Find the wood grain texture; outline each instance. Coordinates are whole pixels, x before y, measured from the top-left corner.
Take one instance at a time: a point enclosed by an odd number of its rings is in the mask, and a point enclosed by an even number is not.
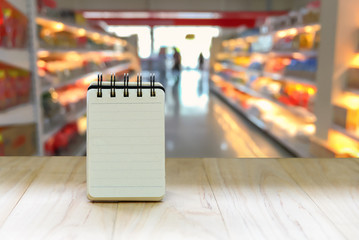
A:
[[[279,159],[278,161],[288,173],[309,196],[315,203],[327,216],[346,238],[351,239],[358,239],[359,235],[359,159],[297,159],[295,162],[290,159]]]
[[[0,161],[0,221],[0,228],[5,220],[11,212],[23,195],[33,180],[43,164],[45,160],[41,160],[34,158],[17,157],[19,158],[5,158]]]
[[[114,234],[114,239],[145,239],[150,237],[152,239],[172,239],[176,238],[185,239],[224,239],[228,238],[227,232],[216,203],[203,167],[202,162],[195,159],[168,159],[166,162],[166,195],[162,202],[146,203],[119,203]]]
[[[85,158],[78,157],[18,158],[2,157],[0,161],[0,239],[173,239],[240,239],[359,239],[359,229],[359,160],[351,159],[171,159],[166,160],[166,177],[167,183],[166,196],[162,202],[93,203],[87,200],[86,193]]]
[[[63,157],[57,158],[46,159],[46,163],[38,175],[27,190],[0,230],[0,239],[111,239],[116,212],[116,204],[94,204],[88,201],[86,197],[85,172],[85,158],[69,158]]]
[[[343,237],[336,228],[325,215],[312,201],[307,195],[290,177],[281,167],[276,160],[270,159],[205,159],[204,164],[214,193],[220,209],[232,239],[265,239],[269,238],[274,239],[342,239]]]

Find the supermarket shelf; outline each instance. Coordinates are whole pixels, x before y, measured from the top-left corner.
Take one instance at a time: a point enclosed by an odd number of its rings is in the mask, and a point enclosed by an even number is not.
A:
[[[296,77],[290,76],[288,76],[284,75],[283,77],[286,81],[298,83],[302,84],[315,86],[316,85],[315,81],[309,79]]]
[[[298,83],[302,84],[315,86],[316,84],[314,81],[309,79],[296,77],[292,76],[287,76],[280,73],[277,73],[263,72],[263,76],[270,78],[274,80],[281,81],[285,81]]]
[[[95,77],[96,77],[99,72],[100,74],[99,70],[98,72],[93,72],[82,75],[60,83],[59,84],[51,85],[47,85],[42,87],[42,92],[46,92],[50,90],[49,89],[53,88],[55,89],[63,87],[68,85],[73,84],[77,81],[84,78]],[[54,78],[56,77],[52,77],[50,78]]]
[[[52,136],[62,129],[66,124],[74,121],[78,119],[86,114],[86,107],[84,107],[84,108],[76,112],[77,113],[72,115],[67,116],[66,121],[61,124],[58,125],[53,127],[50,131],[44,133],[43,138],[42,138],[44,142],[46,141]]]
[[[50,130],[44,133],[42,140],[45,142],[52,136],[62,129],[62,128],[65,124],[66,123],[62,124],[61,124],[54,127]]]
[[[357,95],[359,95],[359,89],[349,88],[350,89],[346,89],[345,92],[347,92]]]
[[[319,21],[318,23],[305,24],[305,25],[302,24],[293,26],[289,26],[279,29],[273,31],[273,33],[275,33],[281,31],[290,29],[294,28],[298,30],[300,30],[304,29],[304,28],[309,26],[310,27],[320,26],[320,25]]]
[[[263,76],[270,78],[274,80],[280,81],[278,80],[283,80],[283,75],[280,73],[279,73],[263,72]]]
[[[76,114],[71,115],[67,117],[67,123],[69,123],[75,121],[86,114],[86,105],[85,107],[78,111],[77,112]]]
[[[315,57],[318,55],[318,51],[316,50],[300,50],[296,51],[284,50],[269,50],[271,51],[261,52],[257,51],[249,52],[239,52],[227,55],[231,58],[245,56],[249,56],[253,54],[257,54],[266,55],[277,57],[304,57],[306,58],[311,57]]]
[[[253,34],[245,36],[234,38],[235,39],[243,39],[257,37],[272,35],[273,35],[279,32],[291,29],[296,29],[300,31],[304,30],[305,27],[315,27],[320,26],[320,23],[310,23],[312,24],[307,24],[303,25],[303,24],[291,26],[288,26],[278,29],[264,33]],[[225,40],[229,40],[231,39],[227,39]],[[259,52],[257,53],[261,53],[263,52]],[[255,52],[250,52],[253,53]]]
[[[310,79],[284,75],[281,73],[273,73],[259,70],[249,69],[245,67],[233,64],[221,63],[224,67],[230,69],[234,71],[243,72],[247,72],[245,73],[250,74],[267,77],[277,81],[285,81],[298,83],[302,84],[315,86],[316,85],[315,81]]]
[[[25,2],[23,1],[25,0],[7,0],[8,4],[9,3],[25,15],[27,15],[27,7]]]
[[[86,152],[86,136],[77,136],[73,139],[72,139],[68,146],[59,153],[56,153],[60,155],[56,155],[58,156],[84,156]]]
[[[20,106],[15,106],[7,110],[3,111],[0,112],[0,126],[13,125],[32,123],[36,122],[35,121],[33,104],[29,103],[28,104],[18,105]]]
[[[297,141],[291,144],[292,141],[290,137],[279,136],[277,132],[267,128],[266,124],[258,118],[254,116],[249,114],[239,105],[232,100],[227,98],[217,87],[211,85],[211,91],[218,96],[233,109],[248,120],[255,126],[262,130],[266,134],[286,149],[294,155],[301,157],[312,157],[309,151],[309,144],[301,143]]]
[[[251,69],[241,66],[233,64],[234,65],[229,66],[229,68],[235,71],[242,72],[247,72],[245,73],[250,74],[261,75],[262,73],[262,71],[261,70],[257,70]]]
[[[71,155],[72,156],[84,156],[86,152],[86,140],[84,140]]]
[[[47,85],[43,87],[42,88],[42,92],[45,92],[52,88],[56,89],[59,88],[72,84],[81,79],[88,78],[96,78],[99,73],[110,74],[114,72],[118,72],[123,71],[130,68],[130,63],[121,63],[121,64],[105,69],[102,71],[96,71],[88,73],[85,74],[60,83],[59,84],[51,85]]]
[[[315,50],[296,51],[286,51],[274,50],[270,52],[267,54],[277,57],[291,57],[302,56],[306,58],[311,57],[316,57],[318,54],[319,53]]]
[[[54,53],[67,53],[71,52],[84,53],[88,53],[93,52],[107,54],[117,54],[122,52],[120,51],[113,50],[95,49],[77,48],[62,48],[50,47],[46,48],[39,48],[37,52],[46,51]]]
[[[102,31],[99,31],[90,27],[86,26],[80,26],[73,22],[65,21],[64,20],[59,18],[54,18],[40,15],[36,17],[36,22],[39,23],[48,23],[46,24],[57,23],[59,22],[65,25],[65,29],[72,30],[84,29],[89,32],[92,33],[97,33],[103,36],[109,36],[114,37],[117,39],[121,39],[118,37]],[[124,41],[126,40],[121,40]]]
[[[14,49],[0,48],[0,62],[3,62],[8,64],[22,69],[29,70],[30,68],[29,58],[29,54],[28,50],[24,49]]]
[[[221,76],[217,75],[219,77],[223,80],[230,83],[234,87],[238,90],[247,94],[253,97],[265,99],[275,104],[290,113],[297,117],[303,118],[307,123],[311,123],[315,122],[316,118],[314,114],[303,108],[297,107],[289,106],[277,101],[274,99],[268,96],[266,96],[260,93],[245,85],[228,81],[224,79]]]
[[[359,134],[358,134],[354,132],[349,131],[346,129],[342,127],[335,124],[333,124],[332,127],[333,130],[337,131],[350,138],[354,140],[359,142]]]
[[[49,131],[45,133],[44,134],[42,139],[45,141],[62,129],[66,124],[74,121],[86,114],[86,106],[80,110],[76,112],[76,114],[71,115],[73,114],[68,115],[65,122],[56,126],[55,126]],[[124,71],[130,67],[130,63],[123,63],[118,65],[107,69],[102,72],[104,74],[110,74],[114,72]],[[88,74],[85,76],[90,77],[93,75],[95,78],[99,72],[92,72],[89,76]],[[72,81],[75,81],[81,78],[75,78],[77,79]],[[64,86],[69,83],[68,81]]]
[[[101,72],[104,74],[111,74],[115,72],[118,72],[125,71],[125,70],[130,68],[131,64],[129,63],[123,63],[116,66],[112,67],[111,67]],[[97,76],[97,73],[96,74]]]

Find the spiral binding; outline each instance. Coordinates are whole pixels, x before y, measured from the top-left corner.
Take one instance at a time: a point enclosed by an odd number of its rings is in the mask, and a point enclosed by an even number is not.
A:
[[[102,74],[98,74],[98,86],[97,93],[97,97],[102,97],[102,80],[103,82]]]
[[[141,74],[137,74],[137,97],[142,97],[142,76]]]
[[[155,74],[150,74],[150,95],[151,97],[155,97],[156,96],[155,87]]]
[[[111,85],[110,92],[110,96],[112,97],[116,97],[115,88],[116,77],[115,74],[112,74],[111,76],[110,87]]]
[[[123,96],[125,97],[129,97],[129,75],[128,73],[124,73],[123,84]],[[143,97],[143,87],[144,89],[142,82],[143,82],[141,74],[137,74],[137,85],[136,87],[137,97]],[[110,81],[110,96],[112,97],[116,97],[116,76],[115,74],[111,74]],[[155,83],[155,74],[151,73],[149,78],[150,86],[149,85],[150,91],[150,97],[154,97],[156,96]],[[103,83],[103,75],[98,73],[98,77],[97,86],[94,87],[97,88],[97,97],[102,97]],[[148,84],[147,86],[144,88],[148,88]],[[121,85],[120,88],[122,88]],[[130,87],[133,88],[135,87]]]

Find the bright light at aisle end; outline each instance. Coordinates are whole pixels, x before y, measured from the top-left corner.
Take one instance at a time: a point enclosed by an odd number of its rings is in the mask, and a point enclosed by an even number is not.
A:
[[[182,59],[182,65],[185,67],[196,67],[198,63],[198,57],[201,52],[203,54],[204,58],[208,58],[210,54],[211,41],[213,37],[218,37],[220,30],[218,27],[202,26],[197,27],[191,26],[159,26],[154,28],[154,52],[158,53],[161,47],[177,47],[180,51]],[[190,41],[185,39],[186,35],[190,33],[195,34],[196,38]]]
[[[117,36],[122,37],[129,37],[133,35],[137,35],[138,37],[138,53],[141,58],[146,58],[150,56],[151,52],[151,38],[150,31],[151,31],[149,26],[109,26],[107,30],[109,32],[115,33]],[[128,43],[124,40],[121,44],[125,45]]]

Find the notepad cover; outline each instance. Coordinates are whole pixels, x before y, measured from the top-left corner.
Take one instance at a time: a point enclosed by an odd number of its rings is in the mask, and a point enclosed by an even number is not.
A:
[[[155,86],[156,97],[150,97],[149,84],[143,83],[142,97],[137,97],[136,83],[129,83],[129,97],[123,97],[124,90],[122,85],[116,86],[116,97],[110,97],[109,83],[103,82],[102,97],[97,97],[97,91],[95,82],[90,86],[87,95],[87,181],[88,199],[96,201],[157,201],[163,198],[165,191],[165,153],[164,110],[165,94],[163,88],[158,82]]]

